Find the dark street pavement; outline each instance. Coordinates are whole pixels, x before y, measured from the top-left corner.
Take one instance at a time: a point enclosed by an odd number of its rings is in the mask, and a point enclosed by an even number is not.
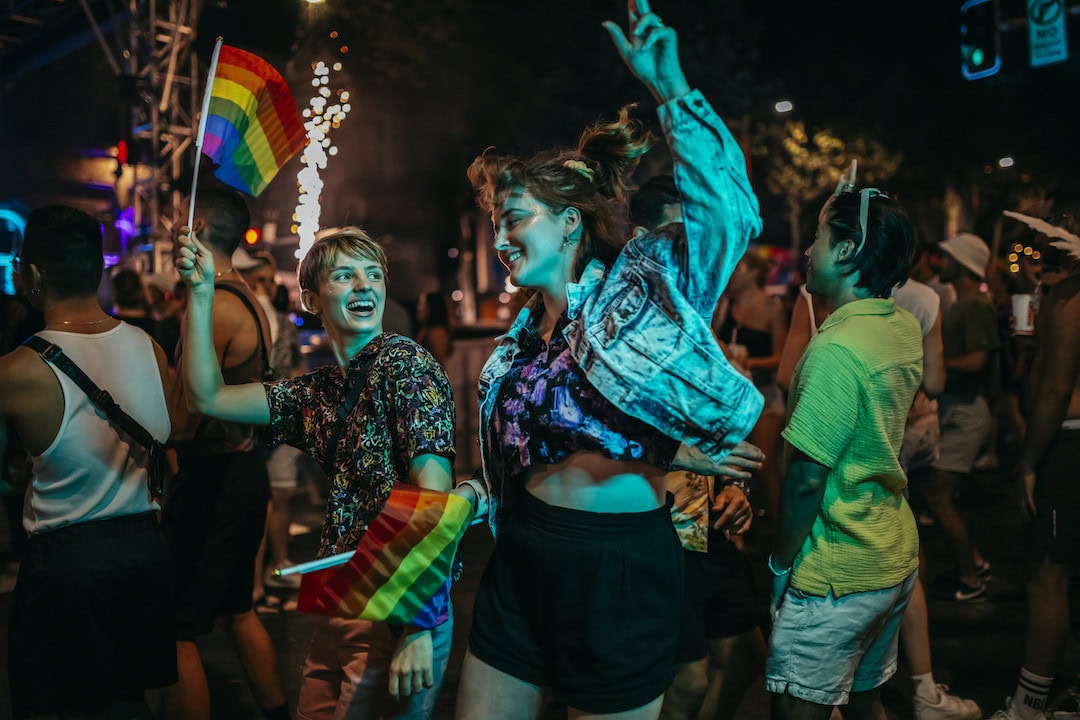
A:
[[[931,599],[930,612],[935,678],[950,685],[954,693],[977,700],[987,716],[1002,706],[1005,696],[1012,692],[1022,652],[1025,617],[1019,519],[1008,486],[1000,472],[978,473],[964,490],[960,505],[995,574],[986,601],[960,605]],[[451,718],[476,586],[492,545],[483,525],[472,528],[464,541],[466,573],[454,590],[457,622],[453,655],[435,718]],[[222,635],[217,633],[199,641],[210,681],[214,720],[257,720],[258,716],[235,655]],[[295,707],[301,666],[308,643],[310,617],[293,612],[263,617],[277,649],[291,705]],[[297,524],[291,556],[295,562],[312,557],[322,512],[298,499],[294,519]],[[884,689],[883,695],[890,718],[911,718],[910,680],[902,657],[900,670]],[[764,590],[769,521],[761,518],[749,535],[747,549],[758,571],[759,589]],[[930,560],[930,578],[952,569],[939,533],[932,526],[920,528]],[[744,699],[738,718],[768,718],[768,700],[760,679]],[[1073,642],[1059,670],[1059,691],[1080,671],[1080,656]],[[6,644],[8,608],[11,595],[0,595],[0,639]],[[5,652],[2,667],[0,718],[8,718]],[[547,718],[566,717],[561,708],[551,707]],[[766,599],[762,592],[760,600],[764,618]]]

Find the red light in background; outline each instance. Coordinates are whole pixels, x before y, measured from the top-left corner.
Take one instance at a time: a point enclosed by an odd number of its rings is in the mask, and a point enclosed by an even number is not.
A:
[[[247,245],[256,245],[261,239],[261,231],[257,228],[248,228],[245,232],[243,237],[244,241]]]
[[[122,165],[127,164],[129,155],[128,145],[125,140],[121,139],[117,144],[117,148],[116,157],[118,164]]]

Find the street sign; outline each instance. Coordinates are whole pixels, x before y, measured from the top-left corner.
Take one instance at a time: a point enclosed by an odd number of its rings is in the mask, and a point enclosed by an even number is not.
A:
[[[1066,30],[1066,12],[1065,0],[1027,0],[1027,15],[1029,35],[1029,50],[1030,66],[1034,68],[1065,61],[1068,57],[1068,46]]]

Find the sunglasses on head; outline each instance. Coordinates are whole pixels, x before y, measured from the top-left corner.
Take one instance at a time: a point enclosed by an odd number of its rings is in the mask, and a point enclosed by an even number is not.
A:
[[[878,197],[888,198],[890,196],[876,188],[864,188],[859,191],[860,199],[860,212],[859,219],[861,236],[855,250],[854,256],[857,256],[864,246],[867,238],[867,229],[869,206],[871,198]]]

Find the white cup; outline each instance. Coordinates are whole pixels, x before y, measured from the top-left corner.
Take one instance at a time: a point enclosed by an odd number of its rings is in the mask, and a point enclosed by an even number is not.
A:
[[[1011,296],[1012,304],[1012,327],[1014,335],[1022,335],[1029,336],[1034,334],[1035,295],[1029,294],[1018,294]]]

